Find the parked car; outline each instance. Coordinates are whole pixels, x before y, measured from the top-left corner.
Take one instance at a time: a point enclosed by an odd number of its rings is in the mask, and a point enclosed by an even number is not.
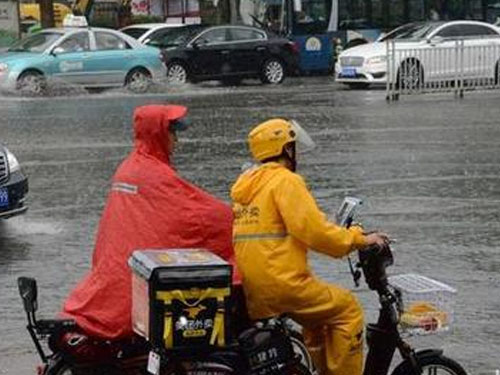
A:
[[[0,144],[0,219],[4,219],[24,213],[27,209],[25,202],[25,197],[28,192],[28,178],[22,173],[20,165],[16,158],[7,148]]]
[[[186,25],[180,24],[154,23],[146,23],[142,24],[138,24],[130,25],[120,29],[120,31],[138,40],[140,43],[156,47],[162,47],[161,42],[164,38],[164,36],[174,29],[178,27],[182,27]]]
[[[276,84],[282,83],[287,74],[295,72],[298,66],[298,46],[293,42],[285,38],[278,37],[270,32],[255,27],[231,25],[215,26],[190,25],[180,28],[176,28],[167,33],[161,43],[164,47],[162,51],[162,57],[167,69],[168,81],[172,83],[185,83],[186,81],[221,80],[226,83],[235,84],[245,78],[260,78],[263,83]]]
[[[456,56],[457,40],[463,40],[466,55],[463,60],[463,73],[466,78],[490,77],[495,78],[498,74],[498,67],[500,56],[500,29],[491,24],[477,21],[437,21],[412,23],[404,25],[379,38],[376,42],[360,45],[344,51],[339,56],[336,66],[336,80],[352,87],[366,87],[371,84],[385,84],[387,80],[387,40],[394,41],[396,61],[397,79],[415,85],[422,85],[424,81],[443,80],[452,79],[456,71],[458,56]],[[404,50],[404,53],[397,53]]]
[[[156,48],[145,46],[130,36],[114,30],[104,28],[72,27],[64,28],[50,28],[27,37],[11,47],[4,53],[0,55],[0,90],[19,90],[30,95],[41,95],[46,91],[49,80],[53,79],[89,87],[110,87],[125,86],[133,92],[145,92],[148,88],[151,80],[165,79],[165,68],[160,59],[160,51]]]

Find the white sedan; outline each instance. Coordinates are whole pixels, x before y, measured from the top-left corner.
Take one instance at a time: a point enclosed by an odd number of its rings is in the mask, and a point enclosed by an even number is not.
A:
[[[339,56],[336,66],[336,80],[352,87],[366,87],[372,84],[386,84],[388,75],[388,68],[394,68],[396,73],[393,77],[409,86],[422,86],[424,82],[453,80],[459,74],[465,78],[488,78],[497,79],[499,73],[500,51],[500,29],[494,25],[477,21],[440,21],[413,23],[401,26],[372,43],[365,44],[345,50]],[[395,54],[388,54],[388,45],[394,46]],[[388,56],[394,56],[394,60],[388,61]]]
[[[146,23],[142,24],[138,24],[130,25],[120,29],[120,31],[136,39],[141,43],[147,45],[157,47],[162,47],[162,40],[171,30],[175,28],[185,26],[182,24],[154,23]]]

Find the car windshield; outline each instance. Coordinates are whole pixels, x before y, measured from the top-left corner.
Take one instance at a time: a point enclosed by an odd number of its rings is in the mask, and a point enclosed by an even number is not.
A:
[[[41,53],[63,35],[63,33],[55,32],[41,32],[28,37],[18,42],[8,49],[9,52],[26,52]]]
[[[140,38],[140,37],[146,33],[149,29],[145,28],[133,27],[128,27],[130,28],[122,29],[121,31],[126,34],[136,39]]]
[[[389,40],[414,39],[423,39],[443,23],[435,22],[432,23],[415,23],[404,25],[390,32],[378,41],[381,42]]]
[[[200,31],[205,28],[200,25],[189,25],[191,26],[177,27],[169,29],[167,33],[165,33],[162,37],[161,45],[164,47],[170,47],[179,46],[183,45],[187,43]]]

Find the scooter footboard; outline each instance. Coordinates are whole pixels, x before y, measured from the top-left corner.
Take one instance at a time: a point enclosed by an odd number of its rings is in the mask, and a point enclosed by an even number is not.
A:
[[[368,324],[367,329],[367,334],[366,336],[369,349],[365,365],[364,375],[376,375],[387,374],[396,348],[399,337],[397,333],[380,327],[375,324]]]

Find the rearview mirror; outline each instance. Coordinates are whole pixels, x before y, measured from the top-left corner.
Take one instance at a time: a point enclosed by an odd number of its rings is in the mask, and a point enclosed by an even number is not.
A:
[[[339,226],[346,227],[350,227],[354,217],[354,215],[357,209],[362,204],[362,200],[355,197],[345,197],[336,215],[336,221]]]
[[[431,38],[427,39],[427,42],[432,45],[436,45],[442,43],[444,40],[444,38],[440,36],[434,36]]]
[[[162,46],[161,42],[157,40],[148,39],[148,40],[143,43],[146,44],[146,45],[154,47],[159,48]]]
[[[208,41],[205,39],[196,39],[192,44],[193,47],[196,48],[200,48],[200,47],[208,44]]]
[[[385,32],[381,32],[381,33],[376,40],[377,41],[381,41],[388,33]]]
[[[56,47],[52,50],[51,54],[55,56],[57,55],[65,52],[64,48],[60,47]]]
[[[36,280],[32,278],[26,277],[18,277],[18,286],[20,295],[23,301],[25,311],[28,313],[33,313],[38,309],[37,300],[37,287]]]

